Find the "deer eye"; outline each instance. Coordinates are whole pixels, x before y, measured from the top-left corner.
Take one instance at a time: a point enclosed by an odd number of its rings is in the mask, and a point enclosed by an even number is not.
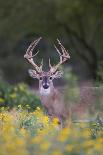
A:
[[[52,77],[50,77],[50,80],[52,80]]]
[[[42,80],[42,77],[40,77],[40,80]]]

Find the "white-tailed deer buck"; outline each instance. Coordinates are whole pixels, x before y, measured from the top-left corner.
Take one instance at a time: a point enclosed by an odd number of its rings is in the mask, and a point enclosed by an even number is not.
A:
[[[41,39],[41,36],[40,38],[31,43],[27,50],[25,55],[24,56],[27,60],[34,68],[34,70],[30,69],[29,70],[29,75],[33,78],[35,78],[39,80],[39,90],[41,101],[46,110],[48,114],[51,119],[55,117],[59,117],[57,118],[59,119],[61,124],[62,124],[62,120],[65,119],[66,116],[67,118],[68,112],[66,112],[66,108],[65,108],[58,92],[54,87],[53,83],[53,79],[57,79],[61,77],[62,73],[62,72],[58,70],[59,66],[63,63],[69,59],[70,59],[70,55],[69,54],[59,40],[57,38],[57,41],[61,49],[61,53],[59,50],[54,44],[54,46],[56,49],[59,55],[60,59],[59,63],[56,65],[52,66],[49,58],[49,66],[50,68],[48,72],[44,72],[42,69],[43,65],[43,61],[42,61],[40,66],[39,66],[33,61],[33,57],[35,57],[38,53],[38,52],[34,55],[32,54],[33,50],[38,43]]]

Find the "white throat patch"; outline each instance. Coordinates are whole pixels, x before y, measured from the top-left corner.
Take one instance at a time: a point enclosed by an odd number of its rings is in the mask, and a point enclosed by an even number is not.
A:
[[[43,89],[45,88],[41,87],[40,92],[41,95],[46,95],[50,94],[50,87],[47,89]]]

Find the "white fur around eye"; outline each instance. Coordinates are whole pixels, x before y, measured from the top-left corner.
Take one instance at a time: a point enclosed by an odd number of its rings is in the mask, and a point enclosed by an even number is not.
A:
[[[28,72],[30,76],[30,77],[39,79],[39,74],[37,74],[37,72],[35,70],[29,69]]]
[[[63,74],[63,72],[62,71],[58,71],[52,76],[55,78],[61,78]]]

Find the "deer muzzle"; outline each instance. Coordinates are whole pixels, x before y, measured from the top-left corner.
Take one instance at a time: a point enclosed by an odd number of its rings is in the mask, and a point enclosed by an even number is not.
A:
[[[48,89],[49,87],[49,85],[48,84],[44,84],[43,87],[44,89]]]

